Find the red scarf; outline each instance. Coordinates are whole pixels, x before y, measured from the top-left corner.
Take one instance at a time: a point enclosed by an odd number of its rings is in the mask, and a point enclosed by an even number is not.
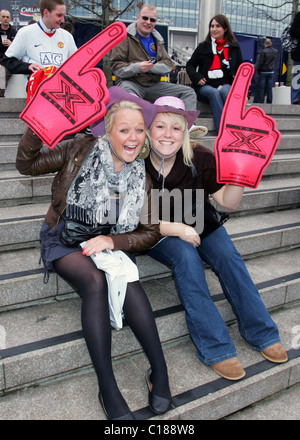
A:
[[[209,70],[208,76],[212,79],[222,78],[224,75],[222,70],[221,59],[225,59],[228,63],[228,56],[229,48],[227,45],[225,48],[225,39],[222,40],[213,42],[212,43],[212,47],[214,55],[213,61]]]
[[[57,70],[57,66],[48,66],[46,67],[41,69],[31,74],[28,81],[27,92],[27,100],[26,104],[30,103],[29,102],[33,97],[40,83],[45,79],[53,75],[53,73]]]

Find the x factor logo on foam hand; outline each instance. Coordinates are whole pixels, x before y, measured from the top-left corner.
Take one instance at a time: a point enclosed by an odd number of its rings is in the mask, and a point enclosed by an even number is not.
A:
[[[126,26],[120,22],[115,22],[109,26],[85,44],[69,57],[50,78],[44,80],[39,86],[33,98],[25,108],[20,117],[41,139],[49,148],[53,148],[64,136],[77,132],[104,116],[106,112],[106,105],[109,100],[109,92],[106,85],[106,79],[102,70],[93,67],[117,44],[126,38],[127,33]]]
[[[215,154],[217,166],[217,179],[218,183],[225,183],[256,188],[261,180],[264,171],[269,164],[281,139],[281,134],[276,128],[276,123],[272,117],[266,115],[260,107],[252,106],[245,111],[248,95],[249,86],[255,70],[254,66],[249,63],[242,63],[238,70],[225,103],[220,124],[219,134],[216,140],[215,147]]]

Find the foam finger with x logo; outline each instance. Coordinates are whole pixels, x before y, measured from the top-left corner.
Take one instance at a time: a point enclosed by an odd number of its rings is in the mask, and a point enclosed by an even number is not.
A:
[[[279,144],[281,138],[281,134],[276,128],[276,123],[274,119],[266,114],[260,107],[252,106],[245,111],[248,95],[249,86],[255,70],[254,66],[249,63],[243,63],[239,68],[225,103],[220,124],[219,134],[215,143],[215,154],[217,166],[217,179],[218,183],[227,183],[256,188],[261,180],[264,171],[269,164]]]

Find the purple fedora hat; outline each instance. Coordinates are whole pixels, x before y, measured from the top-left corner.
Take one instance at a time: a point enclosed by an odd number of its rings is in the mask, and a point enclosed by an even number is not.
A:
[[[129,101],[135,103],[141,107],[144,115],[146,125],[147,129],[149,127],[157,112],[156,106],[149,102],[144,100],[143,99],[116,86],[112,86],[114,87],[109,88],[110,99],[107,105],[107,110],[115,103],[122,101]],[[105,134],[105,121],[104,117],[90,125],[90,128],[92,132],[93,136],[97,137]]]

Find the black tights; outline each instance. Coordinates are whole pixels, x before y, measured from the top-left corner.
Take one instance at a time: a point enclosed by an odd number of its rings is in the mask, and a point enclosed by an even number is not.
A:
[[[77,288],[82,296],[82,307],[81,314],[83,334],[96,372],[105,408],[110,417],[118,417],[128,412],[128,407],[119,390],[113,372],[111,356],[111,328],[110,324],[106,278],[105,273],[97,268],[89,257],[85,256],[79,251],[70,254],[54,262],[55,269],[58,274]],[[170,397],[166,365],[150,303],[139,281],[128,283],[123,310],[125,318],[148,357],[152,370],[153,393],[163,397]]]

